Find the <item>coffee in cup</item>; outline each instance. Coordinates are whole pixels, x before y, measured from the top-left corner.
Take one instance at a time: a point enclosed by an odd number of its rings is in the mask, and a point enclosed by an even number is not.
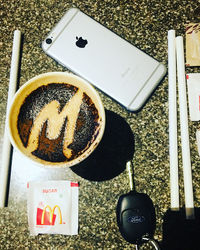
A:
[[[91,154],[97,146],[102,138],[105,126],[105,113],[103,105],[99,96],[95,89],[86,81],[70,73],[58,72],[52,72],[39,75],[31,79],[20,88],[15,95],[9,112],[8,123],[11,144],[27,157],[36,162],[46,166],[71,166],[76,164],[83,160]]]

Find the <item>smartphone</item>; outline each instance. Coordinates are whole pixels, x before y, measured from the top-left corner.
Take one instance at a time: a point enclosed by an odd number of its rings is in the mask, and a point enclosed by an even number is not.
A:
[[[126,108],[131,111],[139,111],[142,107],[166,73],[166,67],[161,63],[156,60],[137,48],[127,41],[105,27],[93,19],[76,8],[70,8],[65,14],[44,40],[42,43],[42,47],[45,53],[76,74],[80,76],[105,93],[117,101]]]

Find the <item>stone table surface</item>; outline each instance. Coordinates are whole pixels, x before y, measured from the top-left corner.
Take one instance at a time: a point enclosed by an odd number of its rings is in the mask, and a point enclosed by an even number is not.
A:
[[[79,167],[63,169],[52,169],[48,170],[40,168],[31,169],[23,164],[19,169],[12,165],[11,173],[8,206],[0,209],[0,249],[134,249],[135,246],[125,241],[120,234],[116,222],[116,206],[119,196],[129,191],[129,183],[128,176],[125,170],[125,154],[130,151],[134,170],[134,179],[136,190],[148,194],[154,203],[156,214],[156,228],[154,237],[161,245],[165,236],[166,240],[170,234],[164,234],[164,219],[170,205],[169,164],[168,115],[168,76],[167,74],[144,107],[137,113],[130,112],[113,100],[98,90],[106,110],[107,120],[107,135],[110,139],[104,141],[104,146],[108,147],[103,151],[112,157],[107,159],[99,159],[93,167],[87,162]],[[23,37],[19,81],[20,87],[29,79],[39,74],[54,71],[68,71],[45,54],[41,47],[41,42],[52,28],[69,8],[74,7],[78,8],[134,45],[167,66],[168,62],[167,53],[167,30],[175,29],[177,35],[185,36],[185,25],[190,22],[200,22],[199,1],[187,0],[177,0],[173,1],[165,0],[127,0],[123,1],[115,0],[90,0],[82,1],[34,0],[27,1],[12,0],[6,1],[0,0],[0,7],[0,105],[0,164],[2,156],[2,149],[11,58],[13,35],[15,29],[21,30]],[[28,226],[26,200],[26,183],[31,180],[49,180],[49,179],[78,181],[80,185],[79,192],[79,233],[75,236],[51,235],[30,236]],[[189,122],[189,130],[195,207],[199,208],[200,198],[200,170],[199,166],[200,160],[197,149],[195,134],[199,126],[198,122]],[[179,126],[178,125],[180,193],[180,207],[185,208],[181,156],[181,146]],[[188,226],[195,230],[195,223],[189,223],[183,219],[178,222],[185,224],[185,231]],[[200,72],[198,67],[187,67],[186,72]],[[153,249],[149,244],[145,244],[140,249]],[[177,225],[177,230],[182,230]],[[115,146],[119,143],[119,147]]]

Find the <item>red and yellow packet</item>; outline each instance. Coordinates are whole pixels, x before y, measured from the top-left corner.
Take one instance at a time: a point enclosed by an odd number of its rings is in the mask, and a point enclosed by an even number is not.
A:
[[[53,234],[74,235],[78,234],[78,197],[79,185],[77,182],[65,181],[44,181],[42,182],[30,182],[27,184],[28,192],[27,206],[28,212],[28,219],[30,234],[34,236],[40,234]]]

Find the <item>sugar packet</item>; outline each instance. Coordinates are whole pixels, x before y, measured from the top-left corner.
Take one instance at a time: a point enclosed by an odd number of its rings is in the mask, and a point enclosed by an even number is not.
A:
[[[191,73],[186,75],[187,81],[188,94],[189,108],[189,112],[191,121],[199,121],[200,119],[200,73]]]
[[[186,27],[186,65],[189,66],[200,66],[200,23],[189,23]]]
[[[74,235],[78,234],[78,192],[79,186],[77,182],[65,181],[44,181],[40,182],[30,182],[27,184],[28,192],[27,202],[28,220],[30,235],[34,236],[40,234],[55,234]]]

